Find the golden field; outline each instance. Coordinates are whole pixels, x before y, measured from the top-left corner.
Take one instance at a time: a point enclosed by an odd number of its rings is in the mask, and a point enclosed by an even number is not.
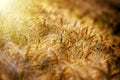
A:
[[[106,28],[104,24],[99,22],[97,23],[94,22],[93,18],[87,16],[82,18],[77,14],[81,14],[85,11],[80,10],[73,5],[69,1],[73,0],[68,0],[69,3],[63,0],[11,0],[11,4],[4,8],[0,9],[0,80],[119,80],[120,78],[120,37],[118,36],[111,35],[111,31]],[[72,6],[72,11],[70,10]]]

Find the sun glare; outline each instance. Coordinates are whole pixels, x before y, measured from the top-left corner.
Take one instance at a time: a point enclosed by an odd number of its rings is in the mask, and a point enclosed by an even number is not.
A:
[[[12,0],[0,0],[0,10],[4,10],[4,9],[8,8]]]

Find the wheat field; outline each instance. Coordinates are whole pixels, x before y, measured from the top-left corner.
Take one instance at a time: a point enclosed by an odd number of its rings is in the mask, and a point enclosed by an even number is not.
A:
[[[11,0],[11,5],[1,10],[0,11],[0,80],[120,80],[120,37],[112,35],[110,29],[108,32],[105,24],[99,23],[95,24],[93,19],[87,16],[83,18],[81,18],[75,15],[79,13],[82,14],[83,12],[78,10],[71,5],[74,10],[75,11],[71,11],[70,7],[65,7],[69,5],[63,0]]]

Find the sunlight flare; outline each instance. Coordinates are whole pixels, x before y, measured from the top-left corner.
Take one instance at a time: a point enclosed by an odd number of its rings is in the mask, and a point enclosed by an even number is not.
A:
[[[13,0],[0,0],[0,10],[2,10],[7,9],[10,5],[12,1]]]

